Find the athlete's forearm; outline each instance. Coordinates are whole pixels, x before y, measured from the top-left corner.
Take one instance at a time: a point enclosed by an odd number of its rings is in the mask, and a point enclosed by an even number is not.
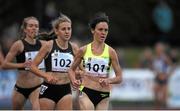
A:
[[[30,70],[32,72],[36,75],[45,79],[46,79],[46,75],[44,71],[37,69],[39,68],[34,65],[31,65]]]
[[[73,81],[75,80],[75,71],[70,68],[68,71],[68,75],[70,80]]]
[[[109,78],[109,84],[118,84],[122,82],[122,80],[121,76],[117,76],[113,78]]]
[[[24,68],[24,64],[22,63],[16,63],[4,62],[2,65],[2,69],[11,69]]]

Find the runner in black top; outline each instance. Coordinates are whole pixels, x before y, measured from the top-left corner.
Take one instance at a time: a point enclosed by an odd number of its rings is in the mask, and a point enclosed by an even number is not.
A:
[[[55,20],[52,23],[54,31],[57,37],[57,39],[48,41],[46,45],[47,46],[42,47],[33,62],[31,68],[32,72],[33,72],[37,75],[44,78],[45,80],[42,86],[41,85],[40,96],[40,109],[51,110],[55,109],[58,110],[71,110],[72,108],[72,97],[71,92],[70,81],[68,77],[67,72],[72,63],[74,59],[73,55],[77,52],[78,48],[77,45],[76,45],[68,41],[71,37],[71,31],[72,33],[71,24],[71,20],[66,16],[62,14],[61,15],[61,16]],[[46,72],[44,72],[38,69],[37,66],[45,57],[45,60]]]
[[[35,40],[34,37],[38,34],[39,28],[39,23],[36,17],[28,17],[24,19],[24,20],[21,27],[22,33],[21,38],[22,36],[21,40],[17,40],[12,46],[9,51],[3,63],[2,67],[5,69],[18,69],[19,72],[16,83],[13,93],[12,101],[13,105],[13,109],[18,110],[23,109],[23,107],[27,99],[29,98],[31,105],[32,103],[32,108],[33,110],[37,110],[41,107],[39,107],[39,102],[38,95],[41,83],[42,83],[42,79],[34,74],[28,70],[31,62],[38,52],[42,45],[46,44],[45,43],[44,41]],[[40,68],[44,68],[44,66],[43,61],[39,66]],[[16,58],[16,63],[13,62],[14,58]]]

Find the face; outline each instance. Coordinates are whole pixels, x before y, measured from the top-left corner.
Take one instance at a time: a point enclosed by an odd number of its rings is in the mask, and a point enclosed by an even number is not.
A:
[[[24,31],[26,35],[26,37],[30,37],[33,38],[38,34],[39,30],[39,22],[38,21],[34,19],[31,19],[27,21],[27,24],[24,30]]]
[[[96,26],[94,30],[91,30],[92,33],[94,37],[94,41],[95,40],[99,42],[104,42],[107,36],[108,32],[108,24],[105,22],[99,22]]]
[[[62,39],[66,41],[68,41],[70,39],[72,31],[71,24],[72,23],[67,22],[64,22],[60,23],[58,28],[56,29],[55,30],[56,35]]]
[[[160,43],[158,43],[157,45],[156,43],[155,49],[157,54],[160,55],[164,53],[164,45]]]
[[[151,59],[152,58],[152,54],[151,50],[147,49],[146,49],[144,53],[144,57],[148,59]]]

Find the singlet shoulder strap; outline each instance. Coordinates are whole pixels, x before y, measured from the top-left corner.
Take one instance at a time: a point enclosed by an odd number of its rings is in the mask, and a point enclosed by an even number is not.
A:
[[[27,42],[23,39],[20,39],[20,40],[23,44],[23,45]]]
[[[105,46],[104,50],[102,54],[102,57],[104,55],[109,57],[109,47],[106,43]]]
[[[92,56],[93,55],[92,52],[91,48],[92,49],[91,47],[91,43],[89,43],[88,45],[87,43],[86,52],[85,50],[85,55],[83,56]]]

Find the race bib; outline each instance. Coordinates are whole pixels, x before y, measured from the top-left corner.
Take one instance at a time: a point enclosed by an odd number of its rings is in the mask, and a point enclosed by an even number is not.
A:
[[[41,85],[40,91],[40,95],[44,95],[43,94],[48,87],[44,85]]]
[[[52,71],[54,71],[67,72],[67,71],[70,67],[73,61],[73,55],[70,53],[65,53],[55,52],[51,54],[52,58],[51,56],[52,60],[51,59],[52,63]]]
[[[38,53],[38,51],[34,51],[30,52],[26,52],[25,55],[26,61],[29,60],[33,60]],[[44,69],[45,68],[44,59],[43,60],[39,65],[38,68],[40,69]]]
[[[86,60],[85,64],[85,68],[87,72],[94,75],[95,76],[107,76],[107,75],[109,68],[109,59],[101,58],[90,58],[90,57]]]

